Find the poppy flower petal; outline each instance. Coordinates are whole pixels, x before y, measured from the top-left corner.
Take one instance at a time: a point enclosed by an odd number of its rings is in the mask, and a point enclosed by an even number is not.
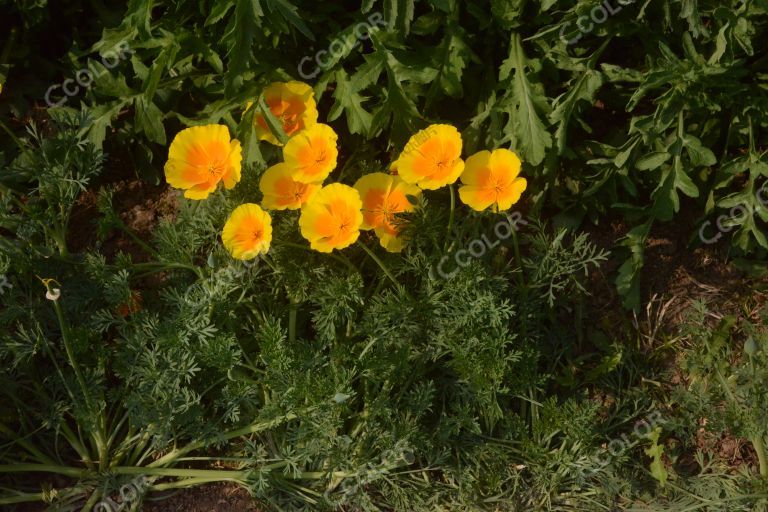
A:
[[[261,254],[266,253],[269,249],[272,237],[271,217],[257,205],[252,203],[247,203],[237,207],[230,215],[222,231],[222,239],[225,247],[234,258],[242,260],[252,259]]]

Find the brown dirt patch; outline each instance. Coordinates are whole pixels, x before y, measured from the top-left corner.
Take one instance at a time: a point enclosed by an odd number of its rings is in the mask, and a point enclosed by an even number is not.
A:
[[[117,181],[108,185],[114,190],[113,207],[124,224],[143,240],[147,241],[152,239],[152,232],[160,219],[174,217],[178,207],[178,193],[166,185],[151,185],[134,179]],[[94,190],[88,190],[79,197],[71,217],[68,244],[72,251],[79,252],[99,244],[96,227],[96,222],[100,215],[96,206],[99,193]],[[134,261],[147,261],[148,255],[140,246],[121,230],[113,230],[101,241],[100,252],[109,257],[120,251],[130,254]]]
[[[146,512],[266,512],[268,509],[254,499],[241,487],[231,484],[211,484],[184,490],[161,501],[155,501],[145,500],[142,510]],[[157,496],[149,496],[154,500]]]

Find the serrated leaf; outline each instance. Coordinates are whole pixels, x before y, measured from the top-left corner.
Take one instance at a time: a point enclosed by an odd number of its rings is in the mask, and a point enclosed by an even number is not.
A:
[[[346,114],[347,124],[351,133],[365,135],[369,133],[373,116],[362,107],[362,105],[366,99],[359,94],[352,86],[352,81],[349,80],[345,71],[342,68],[334,73],[336,80],[336,88],[333,93],[335,102],[329,114],[329,120],[333,121],[341,115],[342,109]]]
[[[135,105],[136,109],[136,126],[139,131],[143,131],[149,140],[162,145],[166,144],[166,134],[162,122],[163,114],[157,106],[152,102],[148,100],[142,95],[136,99]]]
[[[701,141],[697,138],[689,134],[685,134],[682,139],[684,147],[689,157],[691,163],[694,167],[705,166],[711,166],[717,164],[717,158],[711,150],[702,145]]]
[[[514,34],[511,39],[509,60],[514,71],[514,75],[511,80],[512,89],[505,98],[507,102],[511,102],[515,106],[508,111],[510,118],[508,126],[512,131],[518,147],[525,161],[533,165],[538,165],[544,160],[546,149],[552,146],[552,138],[541,120],[537,111],[538,106],[546,103],[546,99],[535,92],[526,75],[526,61],[522,46],[521,39],[518,34]]]
[[[233,95],[242,86],[243,80],[242,74],[248,69],[248,64],[251,60],[251,48],[255,32],[263,14],[259,0],[237,0],[228,30],[224,37],[230,41],[231,49],[228,55],[229,59],[227,74],[227,92]]]
[[[650,469],[651,475],[659,482],[661,487],[665,487],[668,474],[665,468],[663,461],[664,446],[659,444],[658,443],[661,431],[661,427],[656,427],[648,436],[651,443],[649,447],[644,450],[645,454],[652,458]]]
[[[594,102],[596,94],[603,82],[601,73],[590,69],[582,73],[568,91],[554,100],[553,105],[553,110],[550,116],[550,122],[557,124],[556,134],[555,132],[556,147],[559,154],[562,154],[566,148],[567,132],[571,117],[579,101],[587,101],[590,105]]]
[[[204,27],[215,23],[223,18],[235,4],[230,0],[217,0],[213,7],[212,7],[209,15],[204,22]]]
[[[278,13],[297,29],[306,37],[312,41],[316,39],[305,23],[297,14],[298,8],[286,0],[265,0],[270,10]]]

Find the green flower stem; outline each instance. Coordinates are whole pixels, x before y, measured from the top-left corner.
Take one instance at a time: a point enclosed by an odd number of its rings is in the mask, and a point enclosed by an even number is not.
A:
[[[57,245],[60,255],[65,258],[69,257],[69,252],[67,247],[66,242],[65,236],[62,228],[55,230],[47,229],[51,237]]]
[[[26,450],[43,464],[56,464],[53,460],[44,454],[25,438],[17,436],[13,431],[4,424],[0,422],[0,433],[10,438],[14,442]]]
[[[106,440],[103,411],[98,411],[96,407],[93,399],[89,392],[84,377],[75,357],[74,351],[71,344],[69,327],[64,317],[63,311],[58,299],[52,300],[61,331],[62,339],[70,364],[74,371],[87,407],[91,414],[99,414],[98,430],[93,433],[92,438],[99,456],[99,465],[100,469],[105,469],[108,462],[108,448]],[[50,281],[46,281],[45,285],[48,291],[51,292]]]
[[[92,411],[92,401],[84,378],[80,368],[75,358],[71,343],[69,336],[69,329],[64,317],[62,309],[59,303],[59,299],[51,300],[59,323],[63,342],[70,364],[74,371],[87,405]],[[52,292],[49,282],[45,284],[48,292]]]
[[[202,201],[203,200],[189,200],[192,201],[192,205],[190,208],[190,217],[194,217],[198,210]]]
[[[445,251],[447,251],[452,237],[452,229],[454,220],[455,212],[455,192],[453,184],[450,184],[448,187],[450,194],[450,209],[449,218],[447,226],[447,233],[445,245]]]
[[[282,241],[277,242],[273,241],[272,244],[273,246],[277,247],[281,246],[294,248],[299,249],[317,254],[322,254],[338,261],[342,263],[355,273],[359,273],[359,269],[356,267],[345,257],[331,253],[326,254],[324,253],[319,253],[307,246],[290,242]]]
[[[43,501],[45,495],[42,493],[18,493],[13,496],[0,498],[0,505],[6,505],[29,502],[39,501]]]
[[[138,270],[147,269],[136,277],[141,277],[155,273],[173,269],[183,269],[188,270],[196,274],[199,279],[205,279],[201,269],[193,265],[171,262],[157,262],[136,263],[132,265],[133,269]]]
[[[77,452],[81,459],[86,465],[90,469],[94,464],[90,454],[84,446],[81,438],[73,432],[66,422],[62,422],[61,427],[62,434],[67,440],[72,448]]]
[[[264,422],[256,422],[246,427],[223,434],[217,441],[222,441],[255,433],[270,429],[281,424],[298,418],[300,414],[294,413],[289,413],[272,420]],[[200,448],[204,447],[206,443],[201,441],[198,441],[187,444],[186,446],[174,450],[162,457],[149,464],[148,467],[155,468],[169,465],[177,459],[190,452]],[[301,414],[311,411],[314,407],[303,410]]]
[[[147,243],[143,240],[130,228],[121,221],[119,226],[121,230],[129,236],[135,243],[141,247],[148,253],[154,257],[159,259],[160,257],[159,253]]]
[[[392,282],[396,287],[400,288],[401,286],[397,280],[382,261],[376,256],[374,252],[367,247],[362,241],[358,240],[358,243],[371,258],[373,260],[376,262],[385,274]]]
[[[13,131],[9,129],[5,123],[0,118],[0,127],[10,136],[13,141],[20,149],[21,153],[25,153],[27,149],[16,136]]]
[[[45,464],[13,464],[9,465],[0,465],[0,473],[18,473],[37,472],[59,474],[78,479],[84,477],[88,472],[88,470],[71,467]]]
[[[257,104],[257,109],[264,119],[271,132],[283,146],[288,142],[289,138],[286,134],[280,121],[272,112],[267,104],[263,95],[259,97]]]
[[[100,489],[95,489],[91,494],[81,510],[81,512],[91,512],[96,504],[100,501],[103,496],[103,491]]]
[[[159,468],[126,466],[118,466],[112,469],[116,474],[127,475],[146,476],[167,477],[190,478],[211,478],[220,480],[225,479],[244,479],[247,475],[249,471],[221,470],[208,470],[175,468]]]
[[[154,491],[163,491],[187,488],[215,482],[228,481],[243,484],[241,480],[228,477],[201,477],[199,478],[188,478],[172,482],[168,482],[157,484],[153,484],[150,488]]]

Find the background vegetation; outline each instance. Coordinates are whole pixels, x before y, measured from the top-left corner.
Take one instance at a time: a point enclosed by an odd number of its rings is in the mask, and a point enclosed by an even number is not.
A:
[[[43,500],[54,510],[91,509],[141,474],[154,493],[221,480],[236,482],[279,510],[353,510],[766,510],[766,314],[758,291],[714,302],[695,302],[669,330],[662,305],[643,286],[648,244],[658,230],[673,225],[686,253],[705,245],[698,233],[724,233],[714,257],[734,256],[759,271],[767,248],[760,191],[767,175],[762,138],[766,125],[766,1],[644,0],[631,3],[557,0],[301,2],[286,0],[78,2],[0,1],[1,150],[0,272],[12,287],[0,287],[0,505]],[[415,241],[401,257],[378,253],[397,285],[358,247],[332,258],[284,244],[254,266],[233,262],[220,245],[218,233],[232,207],[258,195],[258,176],[276,156],[274,147],[258,142],[244,108],[267,83],[290,78],[312,83],[321,113],[340,135],[340,174],[350,183],[366,172],[385,170],[411,134],[432,122],[451,122],[461,130],[467,155],[486,147],[510,147],[521,154],[528,183],[524,230],[446,280],[433,272],[440,259],[492,229],[498,218],[461,211],[448,232],[448,192],[434,192],[410,222]],[[244,179],[231,194],[216,194],[195,209],[183,200],[149,232],[137,233],[127,224],[118,197],[126,179],[147,188],[159,184],[172,135],[190,124],[227,123],[244,145]],[[88,68],[95,80],[68,97],[55,88],[55,109],[45,103],[49,89]],[[275,238],[303,245],[290,214],[275,223]],[[606,235],[619,223],[622,239],[599,244],[580,230]],[[742,447],[738,462],[721,453],[726,440]],[[359,45],[354,30],[363,21],[376,26]],[[112,70],[103,58],[124,49]]]

